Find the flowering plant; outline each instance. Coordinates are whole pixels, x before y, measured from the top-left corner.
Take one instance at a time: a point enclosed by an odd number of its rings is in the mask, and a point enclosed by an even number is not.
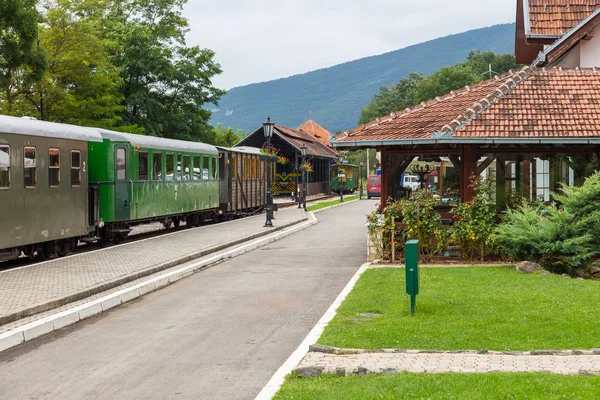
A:
[[[282,164],[286,164],[289,162],[288,158],[284,156],[279,154],[279,149],[278,149],[273,146],[266,146],[261,148],[261,153],[272,157],[277,157],[277,163]]]
[[[307,172],[312,172],[314,171],[313,167],[310,163],[306,162],[304,162],[301,164],[301,168],[305,170]]]

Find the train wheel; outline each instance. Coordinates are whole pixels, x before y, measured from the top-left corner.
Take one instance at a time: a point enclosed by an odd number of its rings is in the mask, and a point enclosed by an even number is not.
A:
[[[179,218],[177,218],[173,220],[172,223],[175,229],[179,228],[180,224],[180,222],[181,222]]]

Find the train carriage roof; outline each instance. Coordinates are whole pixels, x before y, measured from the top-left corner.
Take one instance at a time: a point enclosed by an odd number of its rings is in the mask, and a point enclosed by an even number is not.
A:
[[[117,142],[126,142],[131,144],[132,146],[163,150],[183,151],[188,152],[198,152],[206,154],[218,154],[218,151],[216,147],[205,143],[185,141],[133,134],[118,132],[102,129],[98,129],[98,131],[102,137],[102,138]]]
[[[97,129],[77,126],[73,125],[36,120],[35,119],[23,118],[0,115],[0,133],[34,136],[61,139],[83,141],[101,142],[102,138]]]
[[[255,154],[259,155],[262,154],[260,149],[256,147],[244,146],[237,147],[231,148],[220,146],[215,146],[219,149],[221,149],[230,152],[246,153],[251,154]]]

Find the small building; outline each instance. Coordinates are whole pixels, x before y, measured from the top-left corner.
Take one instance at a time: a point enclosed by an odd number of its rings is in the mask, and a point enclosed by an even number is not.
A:
[[[335,137],[330,132],[311,119],[309,119],[295,130],[306,133],[310,135],[317,140],[322,144],[332,149],[331,145],[332,139]]]
[[[302,178],[300,167],[302,160],[301,150],[304,144],[307,148],[306,161],[312,165],[314,171],[307,173],[307,195],[310,196],[318,194],[331,192],[330,165],[337,160],[337,153],[307,133],[276,124],[274,127],[271,145],[277,149],[279,154],[287,159],[286,164],[278,163],[273,179],[272,188],[273,194],[289,194],[296,193]],[[249,146],[263,148],[266,144],[262,125],[235,146]]]
[[[338,151],[374,147],[381,152],[382,188],[382,204],[397,193],[401,175],[415,158],[426,160],[448,158],[458,173],[460,200],[469,201],[474,193],[469,181],[492,165],[496,204],[501,210],[509,197],[515,194],[527,199],[550,200],[551,192],[559,189],[561,183],[574,184],[594,170],[600,170],[600,68],[600,38],[594,34],[600,30],[600,0],[581,2],[550,2],[539,0],[517,0],[516,62],[531,62],[533,66],[510,72],[472,86],[468,86],[420,104],[375,120],[344,133],[333,145]],[[439,178],[448,181],[448,176]]]

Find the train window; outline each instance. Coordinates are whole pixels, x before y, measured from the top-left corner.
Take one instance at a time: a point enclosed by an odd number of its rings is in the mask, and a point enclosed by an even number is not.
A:
[[[158,152],[154,152],[153,155],[153,172],[152,179],[154,180],[158,180],[162,179],[162,153]]]
[[[204,180],[208,180],[209,178],[209,158],[207,157],[203,157],[202,174],[202,179]]]
[[[116,153],[116,162],[117,176],[117,180],[125,180],[126,178],[126,150],[123,148],[117,148]]]
[[[190,171],[191,173],[190,166],[190,156],[186,156],[188,155],[184,156],[183,157],[183,162],[182,179],[185,180],[190,180]]]
[[[237,156],[238,155],[234,154],[232,156],[232,178],[233,180],[237,180]]]
[[[71,151],[71,186],[75,187],[81,184],[81,151]]]
[[[49,171],[49,187],[58,187],[60,183],[60,150],[56,148],[49,148],[49,161],[48,165]]]
[[[6,145],[0,145],[0,188],[10,188],[10,146]]]
[[[148,153],[146,152],[139,152],[138,155],[138,179],[141,180],[148,180]]]
[[[193,159],[193,179],[194,181],[201,180],[201,157],[199,156],[194,156]]]
[[[175,180],[174,171],[174,154],[167,154],[166,157],[166,179],[167,181],[171,181]]]
[[[178,180],[182,180],[183,173],[182,172],[182,155],[178,153],[177,158],[176,175],[176,179]]]
[[[24,147],[24,182],[26,187],[35,187],[36,183],[36,147]]]
[[[212,159],[212,178],[216,180],[217,178],[218,180],[218,174],[217,159],[218,158],[214,157]]]

